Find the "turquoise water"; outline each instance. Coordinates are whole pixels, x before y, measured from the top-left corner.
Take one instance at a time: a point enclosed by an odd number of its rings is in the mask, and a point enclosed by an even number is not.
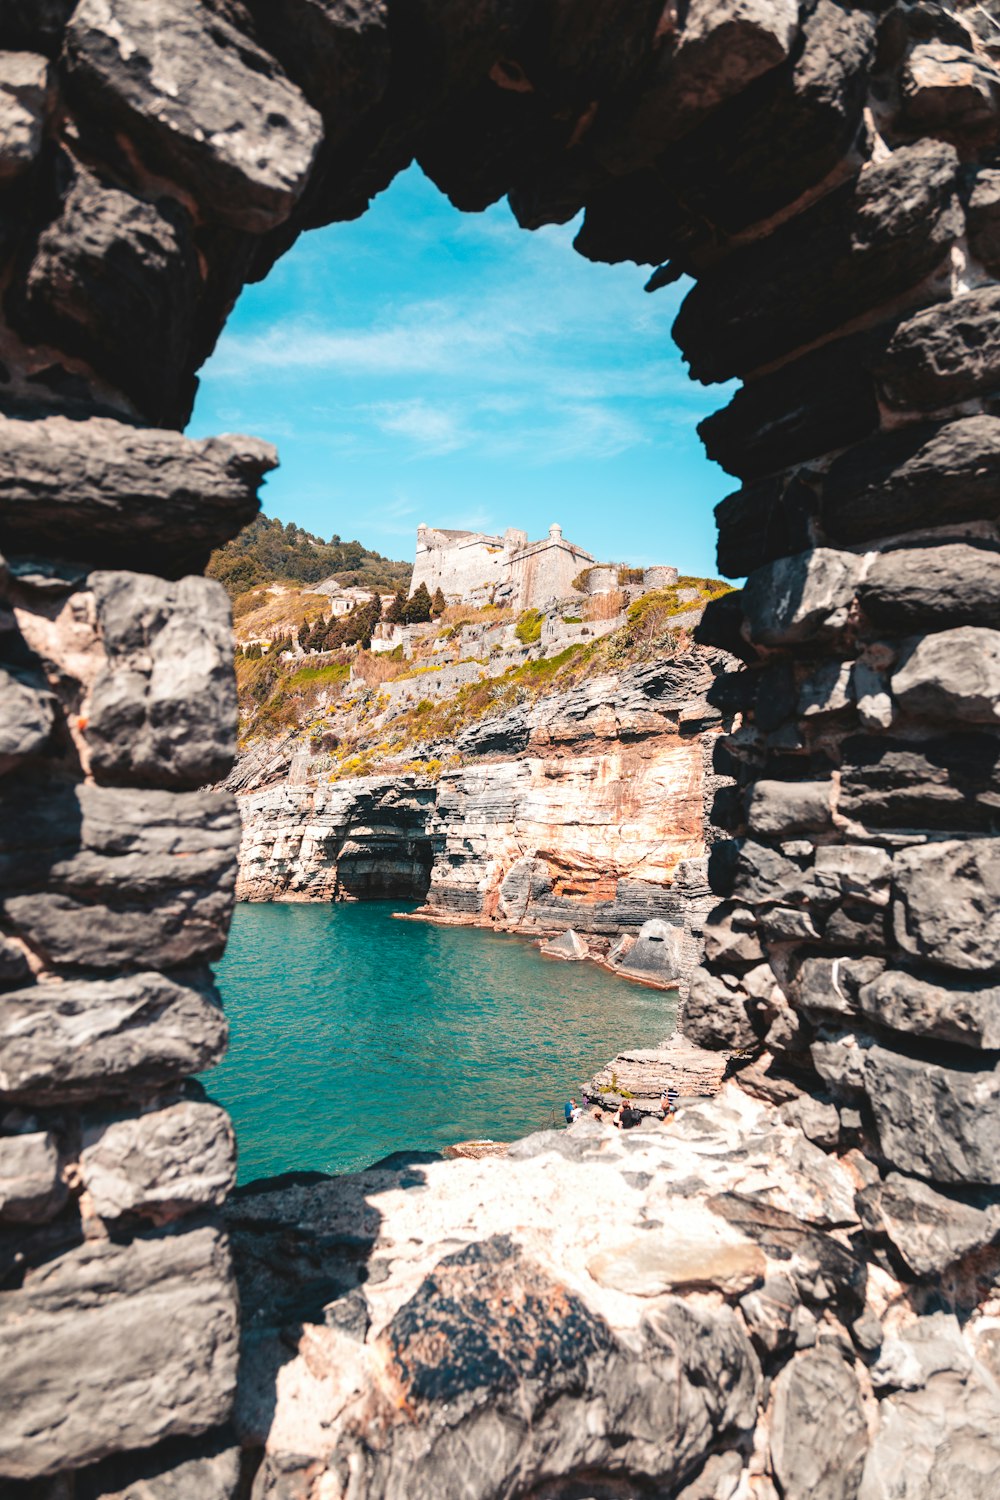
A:
[[[475,930],[393,920],[399,901],[353,904],[257,904],[237,906],[227,953],[215,969],[231,1027],[230,1051],[221,1066],[203,1078],[209,1093],[230,1110],[237,1128],[241,1182],[287,1170],[343,1171],[362,1167],[398,1149],[435,1149],[474,1136],[510,1139],[561,1120],[565,1097],[622,1047],[657,1045],[671,1029],[676,995],[633,985],[591,965],[545,960],[528,941]]]

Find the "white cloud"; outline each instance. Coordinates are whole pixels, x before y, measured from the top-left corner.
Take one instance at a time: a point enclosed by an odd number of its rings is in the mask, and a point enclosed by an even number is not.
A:
[[[417,448],[428,454],[440,454],[454,451],[466,443],[458,420],[454,412],[432,405],[420,399],[406,401],[374,404],[367,409],[378,428],[385,433],[411,440]]]

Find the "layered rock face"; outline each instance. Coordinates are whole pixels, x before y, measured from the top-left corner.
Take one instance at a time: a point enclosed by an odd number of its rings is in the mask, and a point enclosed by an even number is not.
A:
[[[361,777],[312,786],[282,784],[240,797],[243,831],[237,894],[244,899],[342,899],[382,894],[420,898],[428,916],[532,934],[575,929],[604,939],[635,932],[650,920],[665,920],[682,935],[680,971],[686,975],[697,962],[701,924],[712,902],[707,883],[707,845],[712,836],[710,811],[717,779],[711,769],[712,743],[723,719],[708,700],[715,682],[734,662],[725,652],[697,646],[660,663],[593,680],[574,690],[471,725],[456,742],[464,764],[434,780],[413,775]]]
[[[460,208],[479,209],[505,193],[527,228],[583,215],[582,254],[655,266],[649,288],[694,277],[674,331],[696,379],[744,384],[702,431],[709,450],[742,484],[719,508],[720,567],[748,585],[705,617],[704,639],[748,664],[711,691],[740,724],[720,746],[718,769],[739,782],[716,810],[733,837],[710,861],[717,908],[684,1020],[689,1036],[756,1055],[740,1073],[768,1119],[731,1135],[718,1111],[695,1119],[680,1178],[654,1146],[613,1178],[643,1198],[618,1244],[619,1211],[588,1161],[586,1203],[602,1232],[580,1231],[583,1209],[544,1232],[533,1228],[568,1168],[545,1142],[532,1161],[467,1163],[325,1187],[267,1206],[284,1258],[301,1243],[312,1291],[280,1303],[278,1352],[241,1433],[267,1455],[252,1484],[258,1497],[399,1494],[882,1500],[996,1492],[997,1063],[998,357],[993,331],[1000,273],[1000,84],[991,5],[812,0],[594,1],[45,0],[0,11],[0,389],[6,456],[0,468],[0,773],[0,1195],[5,1276],[0,1296],[1,1476],[13,1495],[235,1494],[239,1476],[227,1428],[236,1372],[236,1304],[226,1240],[213,1214],[233,1171],[226,1123],[185,1079],[220,1055],[225,1031],[206,967],[224,943],[235,877],[237,822],[230,798],[197,790],[224,772],[234,731],[224,603],[191,572],[251,515],[271,450],[242,439],[183,440],[197,370],[243,282],[261,276],[303,228],[354,216],[413,157]],[[671,1259],[670,1207],[680,1197],[728,1224],[719,1255],[705,1234],[697,1283]],[[353,1265],[355,1282],[314,1272],[323,1250]],[[446,1208],[469,1172],[485,1172],[474,1205]],[[330,1226],[320,1247],[307,1231],[313,1211]],[[610,1161],[625,1144],[582,1143]]]

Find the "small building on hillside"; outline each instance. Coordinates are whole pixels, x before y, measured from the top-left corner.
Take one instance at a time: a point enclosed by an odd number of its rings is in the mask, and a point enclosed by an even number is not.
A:
[[[422,524],[418,527],[416,555],[410,593],[424,583],[432,596],[439,587],[449,602],[494,603],[519,609],[538,607],[572,593],[573,580],[596,561],[590,553],[563,538],[561,526],[553,523],[546,539],[532,543],[524,531],[508,527],[502,537],[473,532],[435,529]]]

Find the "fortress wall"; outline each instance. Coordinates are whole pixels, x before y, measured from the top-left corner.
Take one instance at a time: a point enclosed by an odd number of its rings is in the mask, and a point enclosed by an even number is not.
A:
[[[411,583],[411,594],[424,582],[432,596],[439,587],[447,598],[464,598],[480,591],[489,591],[503,582],[507,573],[509,555],[501,539],[470,534],[438,540],[438,533],[419,533],[414,570]]]

